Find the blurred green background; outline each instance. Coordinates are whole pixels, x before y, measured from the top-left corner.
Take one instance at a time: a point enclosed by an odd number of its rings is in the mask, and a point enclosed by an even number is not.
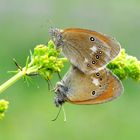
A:
[[[84,139],[91,140],[123,140],[125,139],[130,140],[134,139],[139,140],[140,138],[140,82],[135,82],[129,79],[124,81],[123,82],[125,90],[124,94],[117,100],[105,104],[88,106],[84,105],[75,105],[66,103],[64,107],[67,115],[67,122],[63,122],[63,114],[62,111],[57,121],[53,122],[51,120],[55,117],[58,112],[58,108],[55,107],[53,103],[54,93],[48,92],[47,83],[39,77],[33,78],[33,82],[28,88],[22,79],[7,90],[5,92],[0,98],[4,98],[10,101],[10,107],[3,121],[0,121],[0,140],[63,140],[61,139],[70,140],[86,140]],[[139,43],[140,37],[140,0],[105,0],[107,1],[99,0],[88,0],[84,1],[80,0],[29,0],[0,0],[0,83],[3,83],[6,79],[10,78],[13,74],[7,74],[7,70],[15,70],[16,68],[12,61],[13,58],[16,58],[20,65],[24,65],[30,49],[32,50],[37,44],[45,43],[49,40],[48,29],[51,27],[67,28],[68,27],[77,27],[86,28],[102,32],[117,38],[121,44],[123,48],[125,48],[128,54],[134,55],[140,59],[140,47]],[[64,75],[69,66],[67,65],[60,75]],[[58,79],[56,74],[52,81],[54,85]]]

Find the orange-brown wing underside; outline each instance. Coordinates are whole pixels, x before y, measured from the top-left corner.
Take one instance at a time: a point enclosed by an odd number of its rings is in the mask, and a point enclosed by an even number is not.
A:
[[[107,102],[112,100],[116,98],[121,95],[122,91],[123,93],[123,88],[122,84],[118,78],[110,72],[109,72],[110,73],[109,75],[108,84],[106,90],[100,95],[96,98],[87,100],[79,101],[74,101],[70,100],[69,102],[76,104],[97,104]]]
[[[120,51],[120,45],[116,40],[101,33],[95,32],[97,31],[92,31],[84,29],[70,28],[71,29],[66,29],[62,32],[64,40],[64,45],[63,50],[62,48],[64,54],[70,61],[73,65],[77,67],[83,72],[86,74],[92,73],[97,70],[97,69],[102,67],[108,63],[118,55]],[[92,41],[91,42],[90,37],[94,37],[96,41]]]

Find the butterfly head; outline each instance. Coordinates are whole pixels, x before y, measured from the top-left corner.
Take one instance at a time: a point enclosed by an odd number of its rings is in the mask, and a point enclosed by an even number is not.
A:
[[[49,31],[50,36],[51,36],[53,41],[55,44],[57,49],[61,46],[63,45],[62,30],[61,29],[55,28],[51,28]]]
[[[65,86],[62,82],[58,82],[55,89],[55,95],[56,93],[55,101],[54,102],[57,107],[61,106],[64,102],[65,103],[66,100],[67,102],[67,96],[66,95],[68,91],[68,87]]]

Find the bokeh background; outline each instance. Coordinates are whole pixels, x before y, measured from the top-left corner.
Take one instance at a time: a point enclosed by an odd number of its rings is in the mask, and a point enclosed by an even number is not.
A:
[[[118,100],[100,105],[92,105],[88,106],[84,105],[74,105],[66,103],[64,107],[67,115],[67,122],[63,122],[63,114],[62,111],[57,121],[53,122],[51,120],[55,117],[58,112],[58,108],[55,107],[53,103],[54,93],[49,93],[46,81],[45,81],[39,77],[35,77],[29,87],[21,80],[8,89],[4,94],[0,95],[0,99],[4,98],[10,101],[10,107],[3,121],[0,121],[0,140],[63,140],[61,139],[70,140],[86,140],[84,139],[91,140],[125,140],[123,139],[132,140],[132,139],[139,140],[140,138],[140,82],[136,82],[129,79],[123,81],[125,92]],[[140,59],[140,0],[105,0],[107,1],[99,0],[87,0],[85,1],[79,0],[14,0],[0,0],[0,83],[2,83],[13,75],[6,72],[9,70],[15,70],[16,68],[11,59],[15,58],[21,66],[24,66],[26,58],[31,50],[38,44],[45,43],[49,40],[48,29],[51,27],[67,28],[68,27],[77,27],[86,28],[102,32],[117,38],[121,44],[123,48],[125,48],[128,54],[134,55]],[[53,85],[59,80],[56,74],[52,80]],[[60,75],[64,75],[69,66],[68,63]]]

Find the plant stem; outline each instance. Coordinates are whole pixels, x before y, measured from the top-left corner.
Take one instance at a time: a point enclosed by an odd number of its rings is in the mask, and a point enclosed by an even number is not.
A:
[[[24,76],[26,75],[26,71],[25,70],[21,70],[23,71],[20,71],[15,75],[12,77],[7,81],[1,85],[0,86],[0,94],[4,91],[9,87],[13,85],[13,84]]]

